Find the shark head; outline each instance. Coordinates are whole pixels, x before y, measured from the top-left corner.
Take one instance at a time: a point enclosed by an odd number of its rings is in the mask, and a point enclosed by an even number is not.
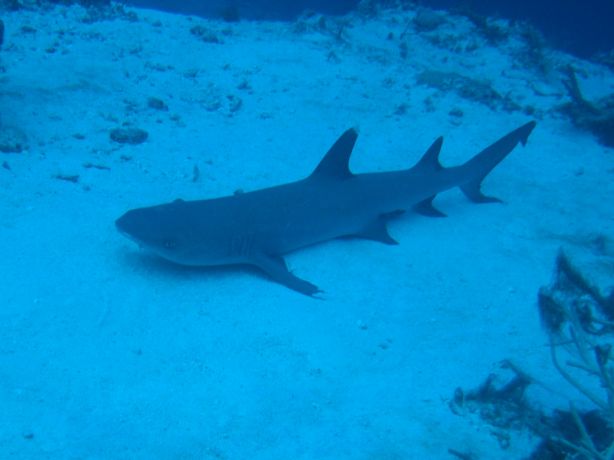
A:
[[[213,265],[224,255],[220,253],[222,247],[215,236],[215,232],[209,231],[208,227],[213,224],[204,219],[195,220],[187,203],[181,200],[176,200],[175,202],[156,206],[134,209],[127,212],[115,221],[118,231],[144,248],[163,258],[176,263],[186,265]]]
[[[174,260],[177,256],[179,252],[179,241],[174,223],[165,218],[166,213],[163,207],[157,206],[155,207],[134,209],[127,212],[116,220],[115,224],[120,233],[136,242],[140,246],[153,252],[169,260]]]

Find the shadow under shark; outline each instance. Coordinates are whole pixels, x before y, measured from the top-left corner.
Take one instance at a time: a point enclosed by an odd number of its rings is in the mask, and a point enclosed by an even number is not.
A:
[[[161,257],[178,264],[192,266],[208,266],[238,264],[249,264],[260,268],[274,280],[300,293],[312,296],[322,291],[313,284],[298,277],[288,270],[283,255],[304,247],[339,237],[356,237],[379,241],[386,244],[398,244],[388,233],[386,221],[410,209],[428,216],[440,217],[445,215],[433,207],[432,202],[438,193],[458,186],[471,201],[480,203],[501,201],[482,194],[481,183],[488,173],[521,142],[524,146],[536,123],[530,122],[506,135],[462,165],[444,168],[438,160],[443,138],[438,138],[415,166],[406,170],[379,173],[353,174],[349,168],[349,160],[358,135],[355,129],[349,129],[336,141],[311,175],[302,180],[261,190],[213,199],[192,201],[176,200],[167,204],[130,210],[115,222],[120,232]]]

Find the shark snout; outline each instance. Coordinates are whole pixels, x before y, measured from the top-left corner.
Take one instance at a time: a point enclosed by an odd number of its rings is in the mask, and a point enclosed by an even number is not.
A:
[[[115,220],[115,225],[118,231],[123,234],[128,235],[129,235],[128,228],[128,220],[127,213]]]
[[[142,243],[143,234],[139,229],[140,226],[138,216],[136,215],[134,210],[127,212],[120,217],[115,221],[115,225],[117,229],[121,234],[134,241],[140,244]]]
[[[116,227],[121,234],[137,243],[139,246],[152,249],[157,252],[165,254],[176,247],[176,228],[173,216],[165,216],[163,207],[138,208],[128,211],[115,221]]]

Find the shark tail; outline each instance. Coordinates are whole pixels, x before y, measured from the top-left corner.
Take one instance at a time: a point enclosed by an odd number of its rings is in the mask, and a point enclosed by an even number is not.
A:
[[[467,169],[469,180],[460,186],[463,193],[472,201],[477,203],[498,202],[502,201],[497,198],[484,195],[481,190],[481,184],[484,179],[506,156],[510,154],[519,143],[525,145],[529,136],[536,125],[536,122],[532,121],[509,133],[485,149],[463,165],[462,167]]]

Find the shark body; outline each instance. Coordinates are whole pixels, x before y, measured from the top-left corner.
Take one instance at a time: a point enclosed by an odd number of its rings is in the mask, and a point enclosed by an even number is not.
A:
[[[433,207],[432,201],[438,193],[458,186],[470,200],[479,203],[501,201],[481,193],[480,185],[485,176],[521,142],[524,146],[536,123],[531,121],[506,135],[460,166],[443,168],[438,159],[443,140],[440,136],[417,164],[409,169],[382,173],[353,174],[349,168],[349,160],[358,135],[354,129],[349,129],[336,141],[311,175],[302,180],[261,190],[213,199],[190,201],[177,200],[166,204],[130,210],[115,222],[118,230],[141,245],[168,260],[181,265],[204,266],[247,264],[259,267],[274,280],[298,292],[312,296],[321,291],[314,284],[298,277],[288,270],[283,255],[301,248],[339,237],[354,237],[370,239],[389,244],[398,244],[387,232],[386,221],[404,211],[412,209],[422,214],[436,217],[445,215]]]

